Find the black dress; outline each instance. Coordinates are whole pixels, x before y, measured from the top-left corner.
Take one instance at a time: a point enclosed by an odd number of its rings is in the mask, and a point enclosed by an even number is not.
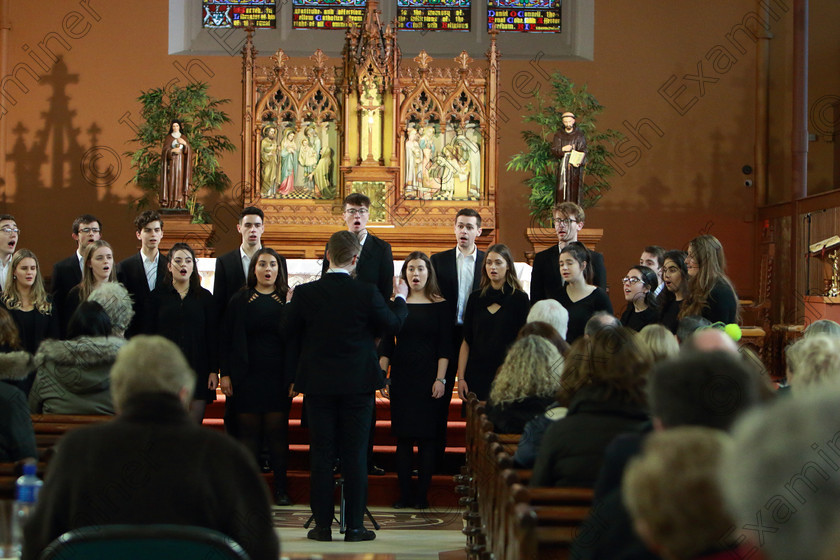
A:
[[[392,432],[395,437],[416,438],[436,438],[437,423],[442,412],[441,399],[432,398],[432,388],[437,376],[439,358],[452,358],[451,337],[452,320],[449,314],[450,308],[447,302],[426,304],[407,304],[408,315],[402,328],[396,338],[396,345],[392,337],[385,338],[382,345],[382,354],[390,358],[391,372],[391,385],[390,389]],[[451,387],[444,388],[451,391]]]
[[[726,281],[719,279],[715,284],[710,292],[701,314],[712,323],[721,322],[728,324],[736,322],[738,300],[736,295],[730,286]]]
[[[210,292],[203,288],[189,292],[183,300],[172,284],[168,283],[160,286],[153,291],[147,301],[144,322],[144,332],[148,334],[158,334],[174,342],[181,350],[190,366],[196,374],[197,378],[193,399],[211,402],[215,397],[215,393],[207,388],[209,373],[218,371],[218,328],[217,309]]]
[[[285,342],[280,329],[280,324],[285,305],[284,299],[279,293],[262,294],[254,289],[239,290],[231,299],[226,310],[226,324],[231,335],[227,374],[231,377],[238,413],[261,414],[290,410],[291,401],[287,390],[294,379],[285,366]]]
[[[464,314],[464,339],[469,346],[469,357],[464,374],[469,390],[475,393],[480,400],[486,400],[489,395],[491,385],[499,366],[503,363],[508,347],[514,342],[520,328],[525,324],[529,310],[529,300],[527,294],[519,290],[515,290],[505,285],[501,291],[489,288],[483,296],[480,290],[474,291],[469,297]],[[495,313],[491,313],[487,308],[495,303],[501,306]]]
[[[679,314],[682,302],[674,299],[670,299],[664,303],[660,313],[659,322],[669,329],[672,333],[676,335],[679,324]]]
[[[561,289],[556,292],[557,300],[567,309],[569,316],[566,341],[571,344],[578,338],[583,336],[586,324],[595,312],[602,311],[613,313],[613,309],[608,296],[601,288],[596,287],[589,295],[577,301],[572,302],[567,293],[567,289]]]
[[[644,311],[637,312],[633,304],[629,304],[620,319],[622,325],[638,332],[642,330],[646,325],[657,323],[659,314],[653,307],[647,307]]]

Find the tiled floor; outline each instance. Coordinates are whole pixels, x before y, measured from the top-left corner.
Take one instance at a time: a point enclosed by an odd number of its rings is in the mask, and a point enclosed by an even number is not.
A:
[[[306,538],[307,529],[302,528],[310,514],[306,505],[287,508],[274,508],[275,522],[280,539],[283,554],[308,554],[312,555],[377,553],[395,555],[395,560],[438,560],[440,553],[464,550],[465,538],[462,532],[461,512],[454,509],[434,510],[398,510],[383,507],[371,508],[371,512],[381,527],[374,541],[358,543],[344,543],[337,524],[333,524],[333,542],[317,542]],[[372,529],[370,522],[366,519],[366,527]]]

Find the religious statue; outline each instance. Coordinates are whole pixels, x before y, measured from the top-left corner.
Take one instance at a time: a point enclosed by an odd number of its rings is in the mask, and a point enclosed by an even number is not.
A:
[[[360,127],[361,131],[360,140],[360,156],[362,160],[380,160],[382,153],[381,123],[384,106],[376,81],[370,77],[365,77],[363,84],[363,88],[359,98],[359,109],[361,117]]]
[[[161,171],[160,204],[162,208],[185,208],[186,199],[191,179],[192,166],[191,161],[192,149],[182,133],[182,123],[178,120],[172,120],[169,131],[164,141],[161,157]]]
[[[280,161],[279,146],[277,140],[277,127],[273,124],[268,124],[263,129],[263,137],[260,148],[261,174],[261,193],[262,197],[274,197],[276,194],[280,169]]]
[[[582,166],[585,162],[585,157],[587,152],[586,139],[582,131],[577,128],[575,114],[566,111],[562,116],[563,128],[554,135],[551,151],[553,155],[560,159],[555,194],[555,202],[569,202],[580,203],[580,194],[583,172]]]
[[[314,173],[320,154],[312,144],[312,138],[305,136],[301,141],[301,145],[299,150],[298,161],[301,168],[302,176],[302,183],[305,190],[314,192],[315,183],[314,182]]]
[[[418,133],[417,128],[413,125],[409,125],[406,133],[405,148],[405,186],[413,188],[419,193],[422,182],[423,173],[422,169],[422,153],[418,139]]]
[[[297,148],[295,140],[296,136],[295,130],[291,127],[284,130],[282,139],[280,145],[280,166],[281,176],[278,191],[280,194],[287,195],[294,190],[295,175],[294,171],[297,164],[297,159],[296,154]]]

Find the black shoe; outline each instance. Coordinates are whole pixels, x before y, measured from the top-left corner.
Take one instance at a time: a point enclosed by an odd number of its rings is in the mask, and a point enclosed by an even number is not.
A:
[[[280,506],[290,506],[294,504],[288,494],[284,491],[275,491],[274,496],[274,501],[275,505]]]
[[[395,509],[402,509],[410,507],[409,502],[406,500],[401,499],[394,503],[392,507]]]
[[[319,541],[331,541],[331,529],[328,527],[316,527],[307,532],[307,538],[312,540]]]
[[[378,466],[375,465],[371,465],[368,470],[368,474],[371,475],[377,476],[381,476],[385,475],[386,471],[382,468]]]
[[[347,542],[351,542],[370,541],[376,539],[376,532],[363,528],[357,529],[346,529],[344,540]]]

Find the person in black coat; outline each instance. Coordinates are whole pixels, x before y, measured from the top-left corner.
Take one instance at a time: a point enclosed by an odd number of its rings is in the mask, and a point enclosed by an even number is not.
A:
[[[121,350],[111,372],[112,395],[118,416],[111,421],[75,430],[63,436],[53,459],[31,519],[24,527],[23,559],[34,560],[55,539],[67,531],[91,526],[164,524],[197,526],[221,532],[240,545],[252,560],[276,560],[280,553],[265,485],[253,460],[242,446],[225,435],[196,425],[186,413],[196,379],[179,349],[171,342],[161,338],[140,335],[134,338]]]
[[[269,451],[269,463],[274,474],[274,497],[276,505],[292,505],[287,492],[288,421],[291,404],[293,373],[286,365],[285,340],[279,327],[286,303],[288,284],[284,269],[280,267],[280,257],[273,249],[263,248],[256,252],[250,262],[247,287],[236,293],[228,305],[225,323],[229,325],[230,349],[226,363],[222,368],[222,389],[226,397],[236,396],[237,436],[259,461],[263,435]]]
[[[146,210],[135,219],[136,236],[141,242],[141,251],[120,262],[117,267],[117,280],[124,285],[133,298],[135,315],[134,320],[126,331],[126,339],[142,331],[142,319],[148,298],[153,290],[164,285],[167,269],[167,263],[165,258],[161,256],[159,245],[163,235],[163,221],[156,211]]]
[[[227,307],[232,297],[246,285],[250,263],[254,255],[262,248],[261,237],[264,232],[264,213],[262,209],[251,206],[243,209],[239,216],[237,230],[241,236],[241,243],[238,248],[217,258],[215,266],[213,295],[217,308],[218,317],[225,317]],[[228,380],[222,377],[222,390],[226,392],[224,421],[226,430],[232,436],[237,437],[235,404],[236,400],[230,388],[224,387]],[[221,326],[222,331],[220,337],[221,345],[219,357],[220,367],[225,368],[230,350],[230,344],[233,334],[229,329],[230,325],[226,320]],[[287,260],[278,254],[281,276],[288,278]]]
[[[53,266],[50,291],[56,309],[61,310],[65,307],[65,299],[72,288],[80,283],[82,279],[82,271],[85,251],[89,245],[101,238],[101,222],[95,216],[88,214],[82,214],[75,219],[72,226],[72,237],[77,243],[77,248],[74,254],[60,261]],[[62,330],[61,334],[62,338],[67,334]]]
[[[530,298],[532,303],[545,299],[556,298],[555,292],[563,286],[564,282],[559,269],[559,255],[562,249],[572,242],[578,242],[578,234],[584,225],[585,215],[583,209],[578,205],[572,202],[564,202],[555,206],[553,213],[555,231],[558,238],[558,243],[538,253],[534,258],[531,277]],[[595,251],[590,251],[590,257],[592,272],[592,284],[604,290],[607,290],[607,278],[603,255]]]
[[[374,339],[398,331],[407,315],[405,300],[408,289],[403,281],[395,286],[397,294],[392,311],[374,286],[351,278],[361,251],[357,237],[350,232],[341,231],[332,235],[328,244],[332,265],[321,279],[297,287],[284,316],[283,327],[286,334],[297,334],[290,350],[297,365],[294,390],[306,394],[311,446],[311,507],[317,526],[306,535],[313,540],[331,540],[331,528],[334,512],[334,482],[332,469],[335,456],[340,456],[344,484],[347,528],[345,541],[373,540],[375,533],[364,528],[363,523],[367,491],[366,452],[376,390],[384,386]]]
[[[589,338],[582,338],[573,344],[569,352],[570,359],[575,361],[582,379],[587,379],[588,383],[577,390],[571,400],[565,417],[555,422],[548,428],[541,441],[530,484],[535,487],[553,486],[593,487],[602,464],[605,449],[617,435],[638,430],[647,420],[645,389],[646,376],[652,364],[650,353],[640,343],[637,333],[624,327],[606,327]]]
[[[200,424],[203,420],[206,403],[215,399],[215,390],[218,385],[218,325],[217,310],[210,292],[200,286],[200,276],[197,269],[195,255],[191,247],[184,243],[176,243],[169,252],[168,269],[164,283],[153,291],[146,303],[144,333],[162,335],[179,346],[197,377],[190,409],[191,416]]]
[[[456,215],[454,230],[457,244],[455,248],[432,255],[431,261],[441,293],[449,308],[449,315],[453,321],[451,346],[457,352],[460,348],[463,337],[463,317],[467,302],[471,293],[480,287],[482,265],[485,253],[477,248],[475,241],[481,234],[481,215],[471,208],[462,208]],[[438,433],[436,439],[438,443],[436,463],[442,466],[445,454],[449,407],[455,382],[458,363],[457,356],[453,356],[449,361],[445,376],[446,390],[441,398],[441,414],[438,420]]]
[[[458,356],[458,389],[460,398],[465,401],[469,392],[474,392],[480,400],[487,400],[492,382],[509,346],[516,338],[518,331],[525,323],[529,309],[528,295],[522,290],[517,277],[512,256],[508,247],[502,244],[495,244],[488,249],[482,270],[481,288],[470,295],[464,314],[464,336]]]

